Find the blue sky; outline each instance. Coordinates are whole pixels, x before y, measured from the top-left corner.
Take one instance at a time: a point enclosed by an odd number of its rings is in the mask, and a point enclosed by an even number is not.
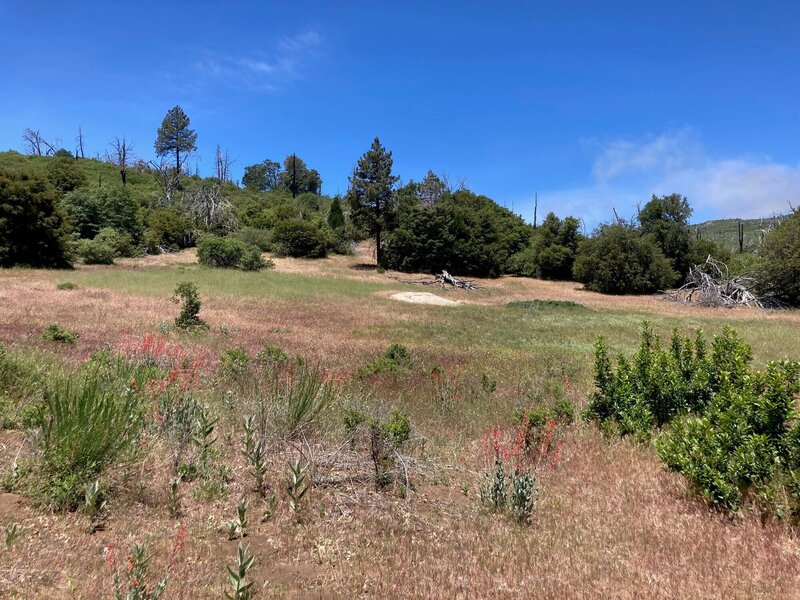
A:
[[[151,159],[156,130],[167,109],[180,103],[198,133],[197,163],[202,174],[210,174],[217,142],[237,159],[233,174],[238,179],[245,165],[295,152],[323,175],[325,193],[344,192],[354,163],[376,134],[394,154],[396,172],[405,180],[421,178],[429,168],[495,199],[531,219],[533,194],[538,193],[541,211],[582,216],[589,227],[612,216],[612,207],[627,217],[652,194],[683,193],[695,208],[695,219],[764,216],[800,203],[800,2],[615,2],[346,2],[54,2],[0,0],[0,148],[22,149],[21,133],[28,126],[72,149],[79,124],[83,128],[90,154],[103,153],[113,135],[133,138],[138,155]]]

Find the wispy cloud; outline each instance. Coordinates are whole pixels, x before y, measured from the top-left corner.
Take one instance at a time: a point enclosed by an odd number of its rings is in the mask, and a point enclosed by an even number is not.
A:
[[[600,144],[589,144],[596,148],[592,168],[592,183],[583,187],[550,191],[546,196],[549,204],[560,207],[559,212],[571,211],[584,217],[588,225],[593,226],[611,216],[612,206],[623,216],[632,216],[637,203],[645,203],[651,195],[679,193],[687,197],[694,208],[696,219],[735,217],[752,218],[787,212],[790,202],[795,206],[800,205],[800,164],[787,164],[776,161],[767,156],[713,156],[690,128],[647,137],[616,139]]]
[[[309,30],[296,35],[280,38],[275,44],[274,49],[270,54],[245,56],[217,52],[206,49],[202,51],[202,58],[196,61],[195,68],[201,74],[220,83],[235,87],[264,91],[273,91],[293,81],[303,79],[307,68],[318,55],[324,38],[317,30]]]

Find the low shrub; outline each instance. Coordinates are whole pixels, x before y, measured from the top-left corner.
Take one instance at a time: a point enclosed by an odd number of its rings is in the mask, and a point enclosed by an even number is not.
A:
[[[224,377],[234,377],[242,375],[248,370],[250,358],[246,350],[242,348],[234,348],[226,351],[220,358],[220,368],[221,372]]]
[[[57,324],[51,324],[43,331],[43,339],[49,341],[72,344],[80,337],[80,333],[76,332],[70,331]]]
[[[258,355],[258,362],[269,364],[272,363],[282,363],[288,361],[288,356],[282,348],[275,346],[265,346]]]
[[[78,286],[74,282],[68,281],[60,283],[57,284],[57,289],[65,291],[77,289]]]
[[[263,252],[268,252],[272,250],[272,235],[270,230],[251,227],[244,227],[231,236],[250,246],[257,248]]]
[[[411,364],[411,355],[407,348],[401,344],[393,343],[382,356],[361,368],[357,371],[356,377],[363,378],[385,373],[396,373],[408,369]]]
[[[245,252],[240,262],[239,267],[244,271],[250,271],[271,270],[275,268],[274,262],[270,259],[264,260],[259,249],[254,247],[249,247]]]
[[[554,300],[527,300],[523,301],[514,301],[507,304],[507,308],[526,310],[557,310],[576,311],[576,312],[589,310],[582,304],[570,301]]]
[[[281,254],[292,257],[319,258],[325,257],[331,241],[321,227],[310,222],[299,220],[289,220],[278,223],[273,230],[274,250]]]
[[[202,240],[197,246],[197,254],[200,264],[207,266],[221,268],[237,268],[247,248],[245,244],[239,240],[228,238],[211,237]]]
[[[182,329],[207,329],[208,325],[199,317],[199,313],[201,306],[201,302],[196,284],[192,282],[180,282],[175,290],[172,299],[173,303],[181,303],[181,310],[175,321],[175,327]]]
[[[40,493],[44,502],[57,509],[75,510],[83,499],[85,485],[97,478],[104,469],[118,462],[134,440],[139,424],[139,400],[133,392],[122,394],[108,389],[96,380],[88,379],[80,382],[58,377],[47,389],[37,423],[41,431],[42,471],[43,478]]]

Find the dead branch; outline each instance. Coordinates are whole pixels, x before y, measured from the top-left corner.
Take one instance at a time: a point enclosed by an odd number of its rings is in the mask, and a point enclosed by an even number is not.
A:
[[[756,286],[757,282],[754,278],[746,275],[731,277],[727,266],[709,255],[704,263],[691,268],[685,284],[666,298],[686,304],[693,303],[701,306],[734,308],[740,306],[756,307],[762,309],[766,308],[766,301],[756,295],[751,291]]]

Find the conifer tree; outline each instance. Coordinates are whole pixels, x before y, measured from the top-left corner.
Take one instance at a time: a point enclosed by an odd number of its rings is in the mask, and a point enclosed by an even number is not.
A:
[[[184,164],[192,152],[196,150],[197,133],[189,127],[190,119],[180,106],[176,106],[168,111],[157,133],[157,138],[155,142],[155,153],[161,157],[174,154],[175,158],[175,169],[181,173]]]
[[[376,136],[370,148],[358,161],[350,180],[350,188],[347,195],[351,210],[351,218],[356,225],[364,228],[375,236],[377,265],[383,265],[382,233],[393,229],[395,216],[394,187],[399,178],[392,175],[392,154],[381,145],[380,140]]]

